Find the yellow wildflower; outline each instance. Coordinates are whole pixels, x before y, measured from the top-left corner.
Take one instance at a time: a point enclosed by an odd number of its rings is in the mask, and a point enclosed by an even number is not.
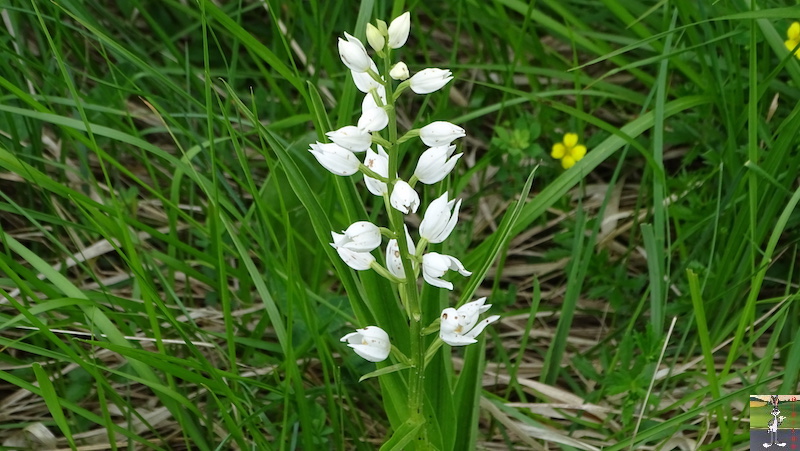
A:
[[[800,22],[795,22],[788,28],[787,34],[788,40],[785,41],[785,46],[789,51],[793,51],[800,43]],[[795,56],[800,60],[800,53],[794,52]]]
[[[563,142],[557,143],[552,146],[551,156],[556,159],[560,159],[564,169],[568,169],[574,165],[578,161],[583,158],[587,150],[586,146],[578,144],[578,135],[574,133],[568,133],[564,135]]]

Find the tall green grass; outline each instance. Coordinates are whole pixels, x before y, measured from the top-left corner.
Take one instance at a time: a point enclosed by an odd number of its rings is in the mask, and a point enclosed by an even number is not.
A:
[[[468,371],[460,381],[428,379],[431,388],[446,386],[437,423],[467,425],[463,435],[442,431],[453,450],[487,443],[571,449],[664,447],[675,436],[701,449],[738,449],[748,446],[748,394],[796,392],[798,369],[798,149],[800,62],[784,48],[785,31],[800,11],[781,2],[662,2],[653,6],[631,1],[470,1],[445,3],[235,2],[126,1],[109,4],[61,0],[55,2],[19,1],[4,4],[0,72],[0,367],[3,440],[40,421],[67,447],[106,442],[114,449],[375,449],[391,435],[392,412],[384,413],[381,387],[404,382],[395,375],[358,381],[375,368],[347,351],[337,340],[360,318],[374,317],[391,328],[406,327],[401,318],[370,311],[363,299],[394,299],[387,287],[360,273],[366,292],[328,244],[329,232],[369,215],[360,205],[359,181],[333,178],[305,150],[322,131],[353,122],[356,94],[335,51],[335,36],[410,9],[415,52],[403,55],[410,69],[445,66],[457,73],[450,97],[418,103],[407,121],[452,120],[467,129],[469,164],[450,177],[446,188],[466,199],[458,232],[465,267],[488,274],[457,287],[463,299],[476,292],[486,294],[505,316],[481,349],[435,357],[437,378]],[[547,152],[566,131],[578,131],[590,152],[567,172]],[[526,146],[493,141],[498,128],[539,130]],[[539,164],[530,194],[516,211],[514,204],[535,164]],[[448,302],[429,293],[430,315]],[[457,410],[445,395],[464,401]]]

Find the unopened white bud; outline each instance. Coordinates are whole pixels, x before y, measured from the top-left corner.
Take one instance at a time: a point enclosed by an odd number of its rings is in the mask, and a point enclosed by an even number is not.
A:
[[[392,21],[388,28],[388,44],[390,48],[396,49],[402,47],[406,42],[409,35],[410,27],[410,12],[405,12]]]
[[[395,80],[402,81],[408,79],[410,74],[407,65],[403,62],[399,62],[393,66],[389,73],[390,77]],[[413,84],[412,87],[413,90]]]
[[[379,29],[370,23],[368,23],[366,27],[366,34],[367,40],[371,47],[377,52],[382,51],[385,45],[385,38],[381,33]]]

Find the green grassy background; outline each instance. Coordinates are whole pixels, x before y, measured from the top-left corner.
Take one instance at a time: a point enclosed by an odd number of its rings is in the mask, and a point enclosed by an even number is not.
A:
[[[360,99],[336,53],[336,37],[348,30],[362,36],[365,22],[411,10],[412,35],[401,56],[413,72],[429,66],[450,68],[457,77],[440,96],[403,98],[400,117],[404,126],[448,119],[466,128],[465,158],[443,187],[465,199],[458,228],[444,251],[460,255],[468,269],[491,264],[487,279],[457,280],[456,293],[478,290],[505,316],[488,334],[479,414],[465,443],[489,449],[673,449],[677,441],[697,449],[747,449],[750,393],[797,392],[800,363],[798,288],[800,62],[784,48],[785,31],[800,15],[800,7],[776,1],[695,2],[579,1],[332,2],[18,1],[2,3],[0,100],[0,440],[12,440],[33,423],[45,424],[63,447],[107,442],[112,449],[375,449],[390,434],[377,380],[357,381],[373,368],[337,341],[368,313],[364,298],[390,298],[372,274],[351,273],[328,245],[330,231],[379,214],[359,179],[332,178],[305,150],[327,130],[355,122]],[[536,165],[535,183],[498,261],[486,261],[501,237],[495,228]],[[578,132],[590,152],[567,172],[547,152],[567,131]],[[377,318],[390,329],[404,326],[399,318]],[[409,147],[406,172],[413,170],[415,149]],[[422,194],[425,204],[439,193],[433,186]],[[460,369],[463,353],[454,352],[453,368]],[[356,276],[375,289],[359,291]]]

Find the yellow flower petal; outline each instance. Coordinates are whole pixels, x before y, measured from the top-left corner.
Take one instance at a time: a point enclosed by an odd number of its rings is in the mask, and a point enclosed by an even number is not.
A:
[[[568,169],[572,167],[577,162],[570,156],[564,156],[564,158],[560,161],[562,162],[562,166],[564,169]]]
[[[796,40],[788,40],[784,43],[788,51],[793,51],[800,41]]]
[[[561,143],[557,143],[553,145],[552,149],[551,156],[556,159],[560,159],[564,157],[566,153],[566,147]]]
[[[571,148],[577,144],[578,140],[578,135],[574,133],[568,133],[564,135],[563,141],[564,145],[568,148]]]
[[[585,155],[587,150],[586,146],[582,145],[578,145],[571,149],[570,156],[576,161],[578,161],[582,159]]]
[[[793,22],[787,31],[787,36],[789,40],[796,41],[800,40],[800,22]]]

